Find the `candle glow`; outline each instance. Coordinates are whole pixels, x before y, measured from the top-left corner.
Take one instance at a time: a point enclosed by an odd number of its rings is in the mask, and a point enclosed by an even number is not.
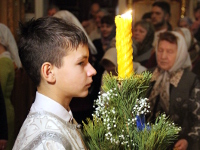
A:
[[[117,54],[118,72],[118,78],[122,79],[130,77],[134,72],[133,67],[133,57],[132,38],[132,18],[131,11],[128,11],[128,12],[122,15],[118,15],[115,17],[116,29],[116,44]]]

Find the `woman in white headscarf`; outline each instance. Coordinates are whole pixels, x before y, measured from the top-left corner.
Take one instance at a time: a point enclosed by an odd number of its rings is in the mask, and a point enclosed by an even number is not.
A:
[[[156,54],[158,67],[153,71],[151,82],[152,86],[150,93],[149,99],[151,106],[151,113],[150,120],[154,120],[156,116],[160,113],[165,113],[178,125],[182,127],[182,130],[179,134],[178,140],[171,146],[177,149],[200,149],[198,148],[200,133],[200,84],[197,76],[190,71],[191,67],[191,62],[190,57],[187,50],[187,46],[185,42],[184,38],[180,33],[172,31],[173,32],[169,32],[161,33],[159,39],[158,44],[156,48]]]
[[[8,129],[8,138],[7,149],[12,149],[14,142],[14,109],[10,99],[11,97],[12,90],[14,85],[15,73],[15,68],[20,68],[21,66],[21,64],[18,53],[18,49],[14,38],[8,27],[2,24],[0,24],[0,81],[5,102],[6,108],[7,117]],[[6,144],[2,145],[1,145],[0,150],[2,147],[6,148]],[[0,138],[0,142],[1,144],[1,140]]]

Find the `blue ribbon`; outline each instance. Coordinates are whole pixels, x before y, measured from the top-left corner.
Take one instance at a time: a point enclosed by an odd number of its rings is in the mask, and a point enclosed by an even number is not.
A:
[[[150,126],[145,124],[145,115],[143,114],[138,115],[136,116],[137,120],[136,121],[137,129],[141,131],[145,128],[145,125],[149,131],[150,130]]]

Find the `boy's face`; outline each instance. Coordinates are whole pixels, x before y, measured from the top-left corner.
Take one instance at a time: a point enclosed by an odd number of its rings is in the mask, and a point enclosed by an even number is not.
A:
[[[63,57],[63,63],[61,67],[59,68],[55,67],[56,72],[56,85],[60,96],[63,96],[71,98],[74,97],[83,97],[87,96],[88,92],[88,88],[90,87],[92,82],[92,78],[96,73],[96,71],[91,65],[88,61],[89,55],[89,51],[87,46],[85,46],[79,45],[78,49],[76,50],[69,50],[67,56]]]

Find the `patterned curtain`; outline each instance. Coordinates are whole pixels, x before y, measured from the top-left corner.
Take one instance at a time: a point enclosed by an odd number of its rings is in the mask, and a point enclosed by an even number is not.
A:
[[[17,42],[18,39],[17,34],[18,25],[19,21],[24,21],[24,15],[25,13],[24,8],[24,4],[23,0],[0,0],[0,23],[2,23],[8,26],[13,34]]]

